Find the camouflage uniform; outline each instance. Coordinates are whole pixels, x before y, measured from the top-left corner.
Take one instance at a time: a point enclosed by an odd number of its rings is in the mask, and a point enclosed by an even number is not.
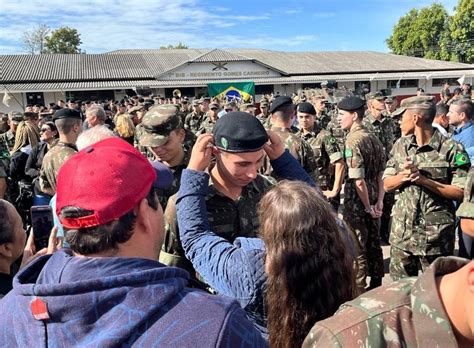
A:
[[[418,264],[420,263],[423,270],[436,258],[442,255],[452,255],[454,250],[454,206],[451,200],[437,195],[428,189],[415,183],[407,183],[400,188],[400,193],[392,212],[392,222],[390,240],[391,246],[390,276],[395,280],[409,276],[416,276],[418,272]],[[470,165],[469,158],[462,145],[442,135],[436,128],[428,144],[421,147],[416,144],[416,137],[412,135],[400,138],[394,146],[384,174],[384,178],[396,175],[403,170],[402,166],[408,156],[418,168],[421,174],[435,181],[463,188]]]
[[[219,192],[214,186],[211,178],[209,182],[209,189],[206,199],[207,214],[211,230],[219,236],[224,238],[232,243],[238,237],[256,237],[259,229],[259,221],[257,211],[257,206],[261,198],[276,182],[272,179],[258,174],[257,178],[243,189],[240,197],[235,201]],[[185,258],[179,237],[179,233],[176,214],[176,195],[170,198],[165,213],[165,236],[162,250],[160,254],[160,262],[170,266],[174,266],[184,268],[194,274],[196,274],[190,262]]]
[[[340,126],[339,122],[337,118],[337,112],[334,112],[332,116],[330,121],[329,121],[326,129],[330,132],[332,136],[336,139],[341,151],[344,151],[346,133]]]
[[[206,116],[202,122],[200,126],[200,128],[196,133],[196,135],[204,134],[207,133],[212,134],[212,131],[216,122],[217,121],[213,121],[209,116]]]
[[[265,128],[269,128],[271,127],[270,122],[270,115],[266,115],[262,113],[261,113],[256,116],[256,117],[264,126]]]
[[[455,272],[468,263],[468,260],[452,257],[438,259],[427,272],[416,278],[407,278],[373,290],[341,306],[334,316],[316,323],[310,331],[303,343],[303,347],[426,347],[458,347],[457,341],[448,317],[439,296],[436,283],[436,277]]]
[[[59,142],[49,150],[44,157],[39,177],[41,190],[44,191],[47,189],[50,189],[54,192],[56,192],[56,181],[59,170],[63,163],[73,155],[77,153],[77,149],[75,145],[69,143]]]
[[[322,129],[328,130],[327,129],[328,125],[331,120],[331,117],[327,111],[326,110],[319,114],[320,115],[316,114],[315,117],[315,125]]]
[[[198,132],[205,117],[205,113],[197,113],[193,111],[187,115],[185,119],[184,128],[191,131],[191,132],[196,133]]]
[[[362,123],[368,132],[377,136],[385,149],[386,158],[387,160],[395,141],[394,133],[395,125],[393,120],[389,117],[382,116],[380,120],[376,119],[370,112],[364,118]],[[390,221],[391,212],[395,201],[395,193],[386,193],[384,197],[383,206],[383,213],[381,219],[380,233],[384,240],[384,241],[388,241],[389,237]]]
[[[148,148],[139,144],[139,140],[143,135],[145,131],[143,126],[141,123],[136,126],[134,136],[134,147],[148,159],[151,161],[155,160],[155,156],[148,149]]]
[[[373,219],[365,210],[365,208],[356,190],[355,183],[355,179],[364,179],[367,186],[369,201],[371,205],[375,205],[378,198],[378,188],[377,177],[385,168],[385,164],[386,160],[382,144],[377,137],[372,134],[367,132],[363,126],[354,124],[347,137],[344,154],[348,170],[348,174],[344,189],[344,202],[342,213],[345,221],[352,229],[358,237],[359,245],[359,254],[357,258],[358,269],[357,284],[360,288],[365,288],[367,274],[372,277],[382,278],[384,276],[383,257],[380,241],[379,228],[380,223],[378,219]]]
[[[471,167],[469,171],[465,186],[464,195],[463,201],[459,207],[456,212],[456,216],[460,218],[474,219],[474,167]]]
[[[341,152],[336,139],[331,135],[329,131],[319,128],[315,126],[312,131],[305,134],[301,130],[296,134],[306,141],[312,147],[316,162],[318,174],[317,182],[322,190],[331,190],[334,181],[333,164],[337,161],[343,158],[343,153]]]
[[[272,127],[271,130],[277,134],[281,139],[284,144],[286,149],[298,160],[301,165],[312,178],[317,182],[319,174],[317,168],[316,158],[312,148],[305,140],[301,139],[298,135],[294,134],[291,130],[286,128]],[[262,169],[264,170],[264,174],[270,176],[273,174],[273,170],[270,164],[270,160],[267,156],[264,165]]]
[[[3,177],[5,178],[8,177],[10,162],[10,152],[13,148],[15,140],[15,136],[10,130],[0,135],[0,178]]]

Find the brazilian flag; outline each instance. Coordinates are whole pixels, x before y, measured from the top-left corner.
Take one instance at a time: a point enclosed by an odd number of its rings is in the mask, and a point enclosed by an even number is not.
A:
[[[236,100],[246,102],[250,101],[251,97],[255,96],[255,86],[254,82],[251,81],[247,82],[211,83],[208,84],[208,92],[209,96],[214,97],[216,96],[220,98],[224,97],[228,100]]]

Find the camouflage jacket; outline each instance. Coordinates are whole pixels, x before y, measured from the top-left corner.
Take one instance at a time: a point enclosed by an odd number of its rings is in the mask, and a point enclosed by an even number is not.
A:
[[[200,126],[200,128],[196,133],[196,135],[205,134],[205,133],[212,134],[212,131],[215,125],[216,121],[214,121],[208,116],[206,116],[202,122]]]
[[[463,201],[456,212],[456,217],[463,218],[474,219],[474,167],[471,167],[466,182],[464,193],[464,197]]]
[[[271,127],[270,122],[270,115],[266,115],[262,113],[261,113],[256,116],[259,121],[263,124],[265,128],[269,128]]]
[[[359,125],[353,127],[348,134],[345,146],[344,155],[347,167],[347,179],[344,188],[344,202],[343,211],[345,215],[350,214],[364,214],[365,208],[357,193],[354,180],[357,179],[364,179],[367,186],[370,204],[376,204],[378,197],[378,184],[377,177],[385,168],[385,154],[381,142],[375,135],[368,133],[363,126]]]
[[[336,139],[341,151],[344,151],[344,146],[346,135],[346,131],[343,130],[340,126],[339,122],[337,118],[337,112],[335,112],[332,117],[328,124],[326,129],[330,132],[332,136]]]
[[[407,250],[417,255],[432,255],[453,253],[454,247],[454,206],[451,200],[437,195],[428,189],[415,183],[406,183],[399,189],[400,193],[392,211],[392,223],[390,237],[390,243],[403,250]],[[390,176],[394,176],[403,170],[402,166],[408,156],[418,167],[421,175],[440,183],[453,185],[463,189],[470,165],[469,158],[462,145],[451,139],[443,136],[435,129],[430,142],[422,147],[417,146],[415,135],[403,137],[398,140],[394,146],[384,174],[384,179]]]
[[[9,172],[10,162],[10,152],[13,148],[15,140],[15,136],[9,130],[7,132],[0,134],[0,177],[7,177]]]
[[[259,229],[259,221],[257,211],[257,206],[261,198],[275,183],[274,179],[259,175],[256,179],[244,188],[240,197],[235,201],[219,192],[213,184],[211,178],[209,181],[209,191],[206,197],[207,216],[209,221],[210,229],[217,235],[226,239],[232,244],[237,237],[256,237]],[[176,194],[169,199],[165,214],[165,236],[160,258],[160,262],[169,265],[183,268],[195,274],[192,265],[185,257],[179,237],[179,233],[176,215]]]
[[[5,147],[9,152],[13,149],[15,141],[15,136],[9,129],[7,132],[0,134],[0,150],[4,149]]]
[[[320,114],[321,115],[316,115],[315,118],[315,125],[320,128],[328,130],[327,129],[328,125],[331,120],[331,117],[329,113],[325,111]]]
[[[39,177],[41,190],[44,191],[47,189],[50,189],[56,192],[56,182],[58,173],[60,168],[63,164],[68,159],[77,152],[77,147],[73,144],[59,142],[49,150],[44,157]]]
[[[182,171],[186,168],[190,160],[191,150],[184,147],[184,157],[182,162],[178,165],[173,167],[169,167],[169,168],[173,174],[173,181],[171,186],[166,189],[162,189],[158,190],[158,197],[163,210],[165,211],[169,198],[178,192],[180,184]]]
[[[200,128],[203,121],[205,117],[205,113],[199,113],[191,112],[186,116],[184,124],[184,129],[192,131],[190,132],[196,133]]]
[[[395,127],[394,122],[390,117],[386,117],[382,116],[381,120],[377,120],[370,112],[364,118],[362,123],[368,132],[376,135],[381,142],[384,147],[387,157],[392,148],[395,141],[394,131]]]
[[[343,158],[343,153],[341,152],[336,140],[330,133],[330,132],[324,129],[314,127],[313,131],[303,134],[303,131],[300,131],[296,134],[309,143],[313,150],[315,157],[317,167],[318,175],[317,181],[322,190],[332,189],[334,170],[333,164],[337,161]]]
[[[155,156],[147,149],[149,148],[140,145],[139,140],[141,136],[142,133],[145,132],[143,125],[140,123],[135,127],[134,142],[134,147],[148,159],[151,161],[155,161]]]
[[[435,260],[428,270],[417,278],[406,278],[386,286],[380,287],[364,294],[353,300],[342,305],[334,316],[319,322],[315,324],[304,341],[303,347],[417,347],[423,348],[440,347],[454,347],[458,346],[452,327],[438,294],[435,277],[455,272],[470,261],[454,257],[443,257]]]
[[[286,128],[273,127],[270,129],[279,136],[291,155],[297,159],[305,171],[316,181],[318,180],[318,175],[316,159],[312,147],[304,140],[290,130]],[[273,176],[273,170],[268,157],[266,157],[265,162],[262,168],[265,175]]]

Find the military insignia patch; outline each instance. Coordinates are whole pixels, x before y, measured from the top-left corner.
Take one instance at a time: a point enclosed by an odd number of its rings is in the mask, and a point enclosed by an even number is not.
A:
[[[336,143],[336,139],[333,137],[330,138],[330,143],[332,144]]]
[[[344,155],[347,159],[348,158],[352,157],[352,153],[353,154],[351,149],[347,149],[344,151]]]
[[[229,146],[227,139],[225,137],[221,137],[221,143],[224,149],[227,150],[228,148],[228,144]]]
[[[455,156],[455,164],[458,166],[464,165],[470,162],[469,157],[465,154],[461,153],[457,153]]]

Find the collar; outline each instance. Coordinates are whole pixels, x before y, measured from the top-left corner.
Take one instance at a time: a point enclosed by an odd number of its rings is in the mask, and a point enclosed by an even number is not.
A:
[[[456,257],[440,257],[432,264],[428,270],[417,279],[413,286],[411,297],[411,305],[413,316],[413,322],[419,347],[424,347],[428,345],[429,341],[436,340],[437,345],[441,347],[456,347],[457,343],[451,324],[442,304],[437,291],[436,278],[438,276],[455,272],[470,261]]]
[[[349,133],[352,133],[358,131],[365,130],[364,126],[361,124],[359,124],[355,126],[350,129]]]
[[[455,134],[458,134],[467,129],[473,126],[473,122],[472,121],[468,121],[470,122],[467,122],[467,124],[461,127],[456,128],[454,131]]]
[[[280,127],[272,126],[271,129],[273,131],[287,132],[291,132],[291,129],[290,128]]]
[[[230,198],[219,191],[217,189],[213,183],[212,179],[212,175],[210,175],[210,171],[213,169],[211,167],[209,170],[209,190],[206,199],[207,200],[214,196],[219,196],[226,199],[230,200],[234,202],[238,201],[240,199],[249,195],[249,193],[253,192],[257,193],[261,193],[262,191],[257,184],[257,180],[261,179],[259,174],[257,174],[257,176],[254,181],[253,181],[246,186],[242,188],[242,190],[241,194],[237,200],[235,201]]]
[[[422,147],[428,146],[435,150],[439,149],[443,139],[443,137],[441,133],[437,128],[433,127],[434,131],[432,136],[428,144],[421,146]],[[415,134],[411,134],[411,135],[407,137],[411,140],[409,146],[411,147],[420,148],[417,143]]]

